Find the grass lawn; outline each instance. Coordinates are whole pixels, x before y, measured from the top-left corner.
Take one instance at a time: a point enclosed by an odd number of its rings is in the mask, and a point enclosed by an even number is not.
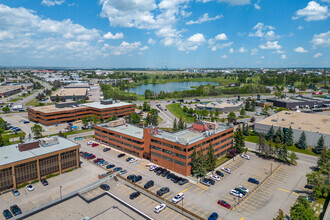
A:
[[[323,206],[326,210],[326,206],[325,208],[324,205],[326,201],[326,199],[324,198],[320,198],[318,199],[317,199],[313,202],[312,207],[315,211],[316,211],[315,216],[319,217],[323,209]]]
[[[26,103],[26,106],[35,106],[39,105],[39,102],[35,99],[32,100]]]
[[[61,133],[63,134],[65,138],[69,135],[77,134],[81,133],[90,132],[88,131],[92,131],[95,129],[89,129],[85,130],[80,130],[68,132]],[[57,134],[53,134],[49,136],[55,136],[60,134],[58,133]]]
[[[172,104],[166,105],[166,108],[174,115],[178,118],[182,117],[185,122],[188,123],[192,123],[196,120],[195,119],[194,117],[190,117],[186,116],[184,112],[183,113],[183,109],[180,107],[180,103],[174,103]]]
[[[229,160],[231,159],[226,156],[224,156],[222,157],[216,161],[216,167],[218,167],[223,164]]]

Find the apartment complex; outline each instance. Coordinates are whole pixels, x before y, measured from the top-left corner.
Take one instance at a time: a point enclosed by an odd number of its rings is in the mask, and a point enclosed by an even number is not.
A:
[[[206,122],[195,122],[192,127],[176,132],[170,132],[151,127],[144,128],[129,124],[127,123],[122,119],[95,126],[95,139],[112,147],[131,154],[141,158],[149,159],[152,162],[159,165],[184,175],[189,175],[191,172],[190,162],[194,147],[197,151],[202,150],[205,156],[210,145],[212,144],[217,158],[218,158],[225,154],[232,145],[233,135],[233,128],[216,123]]]
[[[67,170],[75,167],[79,167],[79,151],[80,145],[74,142],[58,136],[56,136],[49,138],[45,138],[37,140],[29,140],[24,143],[5,146],[1,147],[0,162],[0,191],[2,191],[16,187],[21,184],[35,180],[39,180],[50,174],[57,173],[61,173]]]
[[[57,103],[54,105],[36,107],[32,108],[28,108],[28,116],[30,120],[40,123],[47,126],[63,123],[73,122],[77,120],[81,120],[83,117],[88,116],[96,115],[100,118],[107,119],[115,115],[118,117],[122,117],[128,115],[135,112],[135,104],[127,103],[118,101],[110,100],[102,100],[101,102],[97,102],[87,103],[79,105],[77,102],[73,102]]]

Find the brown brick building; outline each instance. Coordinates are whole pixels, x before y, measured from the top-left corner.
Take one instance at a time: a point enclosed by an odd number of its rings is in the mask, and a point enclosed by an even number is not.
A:
[[[119,120],[95,126],[95,139],[117,149],[131,154],[141,158],[145,158],[150,160],[154,163],[184,175],[189,175],[191,172],[190,162],[194,147],[196,151],[203,150],[204,156],[207,152],[208,148],[212,143],[217,159],[218,158],[225,154],[232,145],[233,135],[233,128],[232,128],[215,123],[203,122],[198,122],[193,125],[193,127],[172,133],[154,128],[143,128],[128,124],[123,120]]]
[[[2,191],[16,187],[21,184],[35,180],[39,180],[50,174],[57,173],[61,173],[67,170],[75,167],[79,167],[79,151],[80,145],[74,142],[58,136],[56,136],[49,138],[45,138],[37,140],[30,140],[22,144],[17,144],[1,147],[0,160],[0,191]]]
[[[48,126],[63,123],[72,122],[77,120],[81,120],[83,117],[88,116],[96,115],[100,118],[107,119],[115,115],[119,117],[125,116],[135,112],[135,104],[128,103],[110,100],[103,100],[100,102],[87,103],[79,105],[75,102],[61,103],[57,103],[54,105],[36,107],[32,108],[28,108],[28,116],[30,120],[41,123],[42,124]]]

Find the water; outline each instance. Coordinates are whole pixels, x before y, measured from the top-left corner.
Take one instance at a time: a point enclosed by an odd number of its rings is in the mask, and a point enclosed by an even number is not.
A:
[[[193,89],[190,87],[194,86],[197,87],[201,85],[205,85],[209,84],[214,85],[218,85],[218,83],[214,82],[202,82],[190,81],[188,82],[172,82],[161,84],[143,84],[136,87],[132,88],[129,89],[129,92],[134,93],[135,93],[138,95],[144,95],[146,89],[147,91],[148,89],[155,92],[155,93],[159,93],[161,91],[170,92],[188,90]]]

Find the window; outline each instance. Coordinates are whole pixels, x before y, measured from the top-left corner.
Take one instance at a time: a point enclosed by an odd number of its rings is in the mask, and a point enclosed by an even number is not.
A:
[[[186,152],[186,149],[182,148],[183,147],[174,146],[174,149],[184,152]]]
[[[164,149],[162,151],[168,154],[172,155],[173,153],[174,152]]]
[[[174,153],[174,155],[180,158],[185,159],[187,158],[185,157],[187,156],[183,155],[177,153]]]
[[[173,148],[173,145],[163,142],[163,146],[166,146],[170,148]]]
[[[158,147],[151,145],[151,148],[159,151],[162,151],[162,149]]]
[[[163,159],[165,159],[169,161],[173,162],[173,159],[163,155],[163,157],[162,155]]]
[[[184,166],[186,166],[186,164],[180,161],[174,159],[174,162],[177,164]]]
[[[151,155],[161,158],[162,156],[161,155],[157,153],[151,152]]]

